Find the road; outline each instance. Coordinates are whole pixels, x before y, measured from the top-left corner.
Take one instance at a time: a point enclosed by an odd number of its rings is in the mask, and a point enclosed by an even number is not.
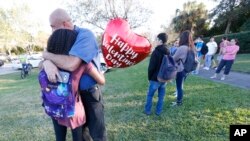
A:
[[[7,64],[5,63],[4,65],[0,67],[0,75],[1,75],[12,73],[17,72],[20,70],[16,70],[12,68],[11,64]]]

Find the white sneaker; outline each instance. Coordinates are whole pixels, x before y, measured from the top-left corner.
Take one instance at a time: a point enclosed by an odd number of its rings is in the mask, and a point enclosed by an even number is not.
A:
[[[173,94],[176,98],[177,96],[177,92],[176,90]]]
[[[214,75],[209,78],[214,79],[218,76]]]
[[[209,70],[209,68],[207,67],[202,68],[205,70]]]
[[[220,80],[225,80],[225,76],[222,76]]]

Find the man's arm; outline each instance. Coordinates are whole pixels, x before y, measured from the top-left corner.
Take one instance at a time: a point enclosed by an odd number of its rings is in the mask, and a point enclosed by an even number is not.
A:
[[[57,66],[55,66],[50,60],[46,60],[42,62],[41,61],[42,67],[47,75],[49,81],[52,82],[56,83],[57,81],[57,79],[62,80],[62,79],[59,73]]]
[[[52,61],[56,66],[62,69],[69,71],[73,71],[77,69],[80,65],[82,62],[83,61],[79,58],[74,56],[65,55],[61,55],[50,53],[46,51],[44,52],[43,53],[43,57],[44,59]]]
[[[91,62],[97,55],[98,53],[98,45],[96,41],[96,39],[94,35],[90,30],[81,28],[75,27],[75,29],[78,33],[77,38],[69,53],[70,55],[78,57],[83,61],[87,63]]]

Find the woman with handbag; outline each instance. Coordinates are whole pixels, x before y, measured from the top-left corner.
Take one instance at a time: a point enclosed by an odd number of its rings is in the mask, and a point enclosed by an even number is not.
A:
[[[183,62],[185,62],[186,58],[187,58],[187,54],[189,49],[191,50],[195,50],[195,49],[192,37],[191,32],[187,30],[187,31],[182,32],[180,35],[179,46],[176,52],[173,57],[177,65],[176,85],[177,93],[177,97],[176,102],[172,102],[172,105],[170,106],[180,106],[182,105],[183,97],[183,90],[184,80],[186,77],[186,71],[185,73]]]

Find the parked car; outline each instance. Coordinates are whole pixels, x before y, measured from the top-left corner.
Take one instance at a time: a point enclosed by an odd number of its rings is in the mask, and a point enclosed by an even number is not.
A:
[[[4,61],[0,60],[0,67],[4,65]]]
[[[107,73],[105,72],[111,71],[109,70],[113,67],[108,67],[105,61],[102,51],[99,51],[100,57],[101,71],[103,73]]]
[[[34,57],[29,55],[28,57],[27,55],[27,63],[29,63],[30,64],[32,68],[34,68],[38,67],[38,66],[41,60],[42,62],[43,58],[39,57]],[[17,58],[15,59],[14,59],[10,62],[12,62],[12,68],[15,69],[22,69],[22,64],[18,58]]]
[[[0,60],[6,62],[10,62],[11,61],[10,57],[6,54],[4,53],[0,53]]]

